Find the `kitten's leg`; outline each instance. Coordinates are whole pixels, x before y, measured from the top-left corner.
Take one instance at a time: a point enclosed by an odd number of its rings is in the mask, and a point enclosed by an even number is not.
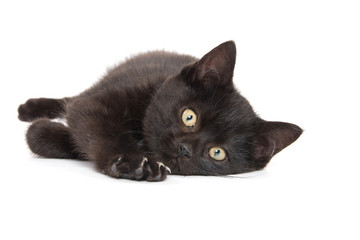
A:
[[[146,108],[146,102],[142,101],[137,101],[122,92],[109,90],[105,92],[100,92],[90,97],[77,98],[67,104],[66,115],[67,121],[77,150],[87,159],[95,163],[97,170],[112,177],[152,181],[162,181],[167,175],[167,168],[162,164],[158,162],[158,158],[150,154],[139,142],[142,138],[142,122],[143,114]],[[145,157],[148,161],[143,161]]]
[[[94,110],[94,105],[82,105],[69,110],[68,118],[68,122],[74,140],[78,150],[89,160],[95,163],[97,170],[112,177],[136,180],[157,181],[161,181],[165,179],[169,170],[165,165],[157,161],[157,158],[140,148],[138,142],[134,137],[134,131],[124,125],[126,121],[121,119],[121,114],[116,114],[117,117],[111,115],[110,110],[104,111],[100,109],[107,109],[103,106],[97,111]]]
[[[66,99],[53,99],[43,98],[40,98],[36,99],[31,99],[27,100],[24,104],[20,105],[18,109],[18,117],[21,121],[25,121],[29,122],[34,120],[38,118],[51,118],[49,119],[60,117],[64,112],[64,107]]]
[[[63,158],[74,159],[78,158],[78,154],[74,150],[70,133],[68,128],[60,123],[52,122],[47,119],[39,119],[32,124],[29,128],[26,135],[26,139],[30,149],[36,154],[43,157],[52,158]]]

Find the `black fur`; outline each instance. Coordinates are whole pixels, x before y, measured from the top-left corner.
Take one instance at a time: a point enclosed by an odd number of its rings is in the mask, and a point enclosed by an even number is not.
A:
[[[170,169],[173,174],[188,175],[222,175],[247,172],[264,168],[273,156],[298,138],[303,131],[297,126],[289,123],[263,121],[255,114],[247,100],[241,96],[235,88],[232,79],[236,56],[235,42],[229,41],[218,46],[199,60],[194,57],[161,51],[151,52],[131,58],[114,68],[99,82],[79,95],[71,98],[57,99],[31,99],[19,107],[19,119],[25,121],[35,121],[30,127],[27,133],[28,145],[33,152],[41,156],[59,158],[79,158],[93,161],[99,171],[111,176],[138,180],[159,181],[165,179]],[[198,116],[195,126],[186,126],[182,119],[182,114],[185,109],[191,109]],[[226,152],[226,158],[220,161],[211,158],[208,150],[213,147],[221,147]],[[52,122],[48,118],[63,117],[67,120],[68,126]]]

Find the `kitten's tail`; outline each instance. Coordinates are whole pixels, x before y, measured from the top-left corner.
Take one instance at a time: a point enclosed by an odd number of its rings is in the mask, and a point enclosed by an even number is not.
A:
[[[20,105],[18,109],[18,118],[22,121],[31,122],[39,118],[50,118],[50,119],[62,117],[65,113],[65,108],[66,104],[71,98],[56,99],[42,98],[38,98],[36,99],[28,99],[25,103]]]

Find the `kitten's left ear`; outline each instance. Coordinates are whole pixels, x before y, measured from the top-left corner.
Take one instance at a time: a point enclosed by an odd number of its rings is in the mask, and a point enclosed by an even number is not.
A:
[[[253,158],[256,170],[264,168],[273,156],[292,143],[302,134],[303,130],[296,125],[290,123],[280,122],[272,122],[261,120],[257,127],[257,132],[254,138],[254,145],[255,145]]]
[[[200,85],[200,86],[208,88],[224,86],[231,84],[232,82],[233,73],[236,59],[236,47],[234,41],[230,41],[223,43],[212,50],[197,62],[193,64],[186,66],[181,73],[185,81],[189,82],[191,84]]]

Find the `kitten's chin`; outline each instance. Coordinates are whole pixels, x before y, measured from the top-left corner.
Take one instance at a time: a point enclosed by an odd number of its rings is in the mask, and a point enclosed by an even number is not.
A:
[[[185,168],[180,162],[179,164],[179,159],[177,158],[172,158],[171,160],[167,160],[163,162],[171,169],[171,174],[180,175],[189,175],[184,172]]]
[[[185,161],[189,161],[187,158],[186,160],[177,158],[172,160],[173,165],[171,167],[172,174],[177,175],[207,175],[205,174],[200,172],[196,172],[196,167],[191,164]]]

